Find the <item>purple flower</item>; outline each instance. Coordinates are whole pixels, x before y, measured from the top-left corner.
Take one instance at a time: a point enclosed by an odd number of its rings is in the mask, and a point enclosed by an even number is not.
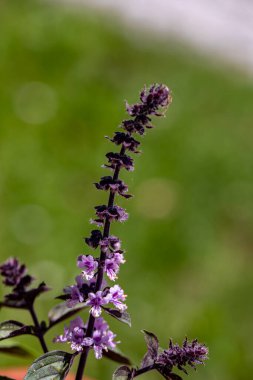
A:
[[[115,131],[113,139],[108,137],[110,140],[111,141],[117,145],[122,145],[128,150],[135,153],[139,153],[139,151],[137,149],[140,144],[141,143],[133,138],[133,137],[126,133],[120,132],[116,132]]]
[[[70,324],[69,328],[67,327],[64,328],[64,334],[63,334],[59,336],[54,339],[55,342],[63,343],[68,342],[71,346],[71,350],[81,352],[84,346],[90,346],[94,343],[93,342],[92,338],[87,337],[86,339],[85,335],[86,329],[82,319],[78,316],[77,318],[71,321]]]
[[[95,329],[100,331],[101,333],[104,332],[109,329],[109,327],[107,323],[102,317],[99,317],[95,319],[95,323],[94,325]]]
[[[110,165],[105,165],[103,166],[111,169],[115,169],[117,167],[124,168],[129,171],[133,171],[134,169],[134,165],[133,160],[131,157],[124,154],[110,152],[106,154],[106,156],[108,159]]]
[[[146,122],[145,124],[140,121],[136,120],[138,119],[136,117],[135,120],[124,120],[121,125],[121,127],[127,131],[127,132],[132,133],[137,133],[141,135],[142,135],[145,133],[145,129],[144,126],[146,126]],[[151,120],[149,119],[148,119],[149,121]]]
[[[122,196],[126,198],[130,198],[131,196],[132,195],[125,194],[128,190],[127,184],[126,186],[123,181],[119,179],[115,180],[110,176],[105,176],[103,177],[102,177],[99,183],[95,183],[96,188],[100,190],[109,190],[114,193],[117,193]]]
[[[158,113],[158,109],[165,109],[170,104],[172,100],[171,96],[170,91],[167,86],[155,84],[149,88],[145,88],[141,91],[140,96],[141,103],[137,103],[132,105],[126,104],[126,109],[130,116],[137,117],[143,115],[154,115],[159,116],[163,115],[163,112]]]
[[[102,251],[107,252],[109,250],[116,250],[116,251],[120,250],[121,246],[121,241],[116,236],[112,236],[112,235],[107,238],[102,239],[101,243],[100,241],[100,246]]]
[[[113,206],[109,207],[105,205],[100,205],[102,206],[96,206],[95,208],[98,219],[92,220],[91,222],[96,224],[99,226],[103,226],[105,218],[106,220],[107,218],[110,222],[113,221],[118,221],[122,222],[126,220],[127,220],[128,216],[124,209],[118,206]]]
[[[110,303],[112,303],[115,307],[121,311],[123,311],[127,309],[127,306],[120,301],[125,301],[126,297],[123,290],[122,289],[119,285],[115,285],[109,289],[108,298]]]
[[[208,349],[205,345],[198,343],[197,338],[191,342],[188,342],[186,338],[181,348],[178,344],[173,344],[171,340],[170,341],[168,350],[164,350],[158,357],[156,363],[157,364],[164,367],[171,368],[174,366],[186,373],[184,366],[189,365],[194,368],[198,364],[202,364],[208,357]]]
[[[85,238],[85,240],[86,244],[90,246],[91,248],[96,249],[99,245],[99,244],[102,239],[102,234],[100,230],[92,230],[91,232],[91,236],[89,238]]]
[[[170,91],[166,86],[162,85],[155,84],[149,88],[145,88],[141,91],[140,96],[141,103],[137,103],[132,105],[126,104],[126,109],[130,116],[135,118],[132,120],[124,120],[121,125],[122,128],[126,130],[129,134],[136,133],[143,135],[145,132],[145,128],[153,128],[151,121],[150,115],[163,116],[167,106],[171,103],[172,99]]]
[[[146,112],[146,109],[144,105],[139,103],[138,103],[131,105],[129,105],[126,101],[126,110],[130,116],[137,116],[142,114]]]
[[[161,108],[165,108],[170,104],[172,100],[171,96],[170,91],[167,86],[155,84],[151,86],[151,87],[147,89],[146,87],[141,91],[140,95],[140,99],[142,103],[146,106],[148,110],[148,114],[154,114],[158,116],[162,115],[161,114],[157,114],[157,110],[161,107]]]
[[[18,286],[23,278],[28,276],[25,276],[27,270],[25,265],[21,264],[20,264],[18,260],[14,258],[10,258],[4,262],[0,267],[0,275],[4,278],[3,283],[7,286],[14,286],[14,287]],[[29,281],[24,281],[26,282],[26,286],[29,285],[32,280],[32,279],[29,275]]]
[[[101,359],[102,357],[102,352],[103,350],[108,351],[108,349],[112,349],[116,347],[116,342],[115,344],[114,339],[116,336],[112,331],[108,330],[103,332],[99,330],[95,330],[93,334],[93,346],[95,354],[96,359]]]
[[[90,255],[80,255],[77,260],[77,266],[82,269],[83,269],[82,273],[84,277],[88,280],[92,279],[94,276],[94,274],[98,266],[98,262]]]
[[[103,296],[103,292],[102,291],[98,291],[95,293],[89,293],[88,296],[89,299],[86,301],[86,305],[91,306],[90,312],[94,318],[96,318],[100,316],[102,312],[102,310],[101,306],[108,303],[109,297],[107,296]]]
[[[63,334],[59,336],[54,339],[55,342],[63,343],[67,342],[71,344],[71,349],[75,351],[82,351],[83,347],[86,346],[91,346],[93,342],[92,338],[86,338],[85,335],[85,330],[86,332],[85,326],[82,319],[78,316],[77,318],[71,321],[70,324],[69,328],[67,327],[64,328],[64,334]]]
[[[113,257],[113,258],[116,264],[117,263],[118,265],[123,264],[125,263],[124,255],[123,257],[122,251],[118,252],[120,251],[116,252],[114,252]]]
[[[115,281],[117,278],[117,274],[119,271],[119,265],[113,260],[115,259],[106,259],[105,262],[104,270],[109,278],[110,280]]]
[[[76,277],[76,284],[64,288],[64,292],[68,298],[66,302],[66,304],[69,308],[74,307],[77,303],[81,303],[85,301],[87,298],[89,293],[93,291],[94,291],[95,287],[96,280],[94,278],[89,281],[85,281],[82,275],[80,275]]]
[[[102,352],[103,350],[107,351],[109,348],[112,349],[116,347],[116,343],[112,340],[117,336],[111,332],[108,325],[103,318],[99,317],[101,318],[96,318],[94,328],[95,326],[95,330],[93,334],[93,345],[96,359],[100,359],[102,356]]]
[[[112,257],[107,258],[105,261],[104,271],[105,271],[110,280],[115,281],[115,280],[117,277],[118,271],[119,273],[120,264],[125,263],[124,257],[122,253],[118,252],[113,253],[115,254],[109,255]]]
[[[95,357],[98,359],[101,359],[103,350],[107,351],[108,349],[112,349],[116,347],[116,343],[113,339],[117,336],[111,332],[108,325],[103,318],[96,318],[94,326],[94,331],[92,337],[85,337],[87,328],[87,325],[85,325],[80,317],[78,317],[70,322],[69,327],[64,327],[64,334],[61,335],[55,338],[54,341],[60,343],[70,343],[72,350],[80,352],[83,348],[88,346],[94,348]]]
[[[85,300],[84,299],[83,295],[80,290],[80,289],[77,285],[73,285],[64,289],[65,293],[69,296],[69,298],[66,302],[66,305],[70,308],[74,307],[76,304],[81,303]]]

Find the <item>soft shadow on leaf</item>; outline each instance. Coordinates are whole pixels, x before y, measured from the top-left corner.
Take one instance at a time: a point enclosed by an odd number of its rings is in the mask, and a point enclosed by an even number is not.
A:
[[[9,346],[0,346],[0,354],[5,354],[19,357],[26,358],[30,358],[34,357],[29,351],[22,347],[18,345],[11,345]]]
[[[120,351],[109,350],[107,351],[103,351],[103,356],[106,357],[111,360],[121,364],[126,364],[130,365],[131,363],[130,359],[123,355]]]
[[[54,380],[62,380],[66,377],[73,362],[74,355],[66,352],[60,351],[51,351],[41,356],[33,362],[26,375],[24,380],[52,380],[52,375]]]
[[[32,334],[33,334],[33,330],[32,326],[27,326],[17,321],[10,320],[0,323],[0,341],[6,339],[14,337],[19,335]]]
[[[87,308],[87,306],[83,304],[78,304],[75,306],[71,308],[67,307],[65,302],[63,302],[53,307],[48,313],[49,325],[46,329],[47,330],[48,330],[52,327],[58,323],[59,323],[72,316],[82,309]]]
[[[130,327],[131,327],[131,318],[129,314],[130,313],[124,312],[126,311],[122,312],[116,309],[114,309],[103,307],[103,310],[108,314],[120,321],[126,324]]]

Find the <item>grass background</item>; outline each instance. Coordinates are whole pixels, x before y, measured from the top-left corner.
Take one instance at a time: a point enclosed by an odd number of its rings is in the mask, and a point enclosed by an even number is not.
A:
[[[102,168],[104,154],[113,147],[102,136],[111,135],[125,115],[123,99],[136,102],[139,89],[153,82],[165,82],[173,91],[174,100],[166,119],[154,121],[157,127],[143,138],[143,155],[136,158],[136,171],[132,174],[122,174],[135,198],[131,201],[119,200],[130,212],[130,220],[124,225],[114,225],[112,232],[120,236],[127,251],[127,264],[122,267],[119,282],[128,295],[128,304],[132,319],[132,328],[109,321],[121,342],[121,349],[138,364],[145,350],[141,328],[156,332],[164,348],[170,336],[180,343],[186,335],[204,342],[210,347],[210,359],[206,367],[190,373],[189,379],[222,380],[248,380],[252,372],[252,276],[253,167],[252,150],[253,87],[247,78],[227,67],[212,63],[174,42],[156,39],[146,33],[132,32],[110,17],[82,9],[62,7],[44,2],[11,0],[0,3],[0,121],[0,218],[1,260],[14,255],[27,263],[30,272],[53,287],[53,291],[40,297],[36,304],[40,318],[46,318],[48,308],[57,302],[51,300],[79,273],[74,263],[78,254],[88,252],[81,239],[90,232],[89,220],[93,215],[93,206],[104,202],[107,196],[95,190],[92,183],[107,172]],[[106,360],[96,362],[90,354],[87,373],[99,380],[110,379],[115,364]],[[1,320],[19,318],[28,323],[30,319],[25,313],[1,309]],[[0,355],[0,368],[28,362]],[[33,339],[21,337],[18,341],[30,347]],[[47,335],[49,340],[62,330],[62,326]],[[151,373],[142,379],[159,379],[158,375]]]

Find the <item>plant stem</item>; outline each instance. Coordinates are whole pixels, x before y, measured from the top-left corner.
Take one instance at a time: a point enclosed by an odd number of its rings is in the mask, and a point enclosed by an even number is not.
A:
[[[29,308],[29,310],[33,320],[35,328],[36,328],[36,335],[39,340],[44,353],[48,352],[48,349],[44,339],[42,331],[36,314],[34,310],[34,308],[32,304]]]
[[[104,264],[106,257],[106,253],[101,250],[100,253],[99,264],[96,283],[95,288],[95,292],[99,291],[102,285],[104,272]],[[83,375],[88,355],[90,347],[86,346],[84,348],[80,358],[79,364],[75,380],[82,380]],[[95,318],[90,314],[88,322],[87,332],[86,333],[86,337],[92,337],[95,323]],[[104,224],[103,234],[103,238],[109,237],[110,231],[110,227],[111,223],[107,217]],[[108,207],[112,207],[114,205],[115,193],[110,191],[108,202]],[[117,180],[119,175],[120,169],[120,165],[117,165],[114,171],[113,180]],[[120,152],[122,156],[125,152],[125,148],[123,145]]]
[[[134,371],[134,377],[136,377],[142,374],[154,369],[154,365],[150,365],[150,366],[145,367]]]

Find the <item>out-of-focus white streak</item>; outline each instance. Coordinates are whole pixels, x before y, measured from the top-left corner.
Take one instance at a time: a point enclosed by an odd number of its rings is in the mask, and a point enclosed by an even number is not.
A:
[[[187,42],[209,54],[219,56],[238,64],[253,74],[253,1],[249,0],[57,0],[69,3],[87,5],[113,11],[116,12],[129,23],[147,27],[161,33],[174,36]]]

